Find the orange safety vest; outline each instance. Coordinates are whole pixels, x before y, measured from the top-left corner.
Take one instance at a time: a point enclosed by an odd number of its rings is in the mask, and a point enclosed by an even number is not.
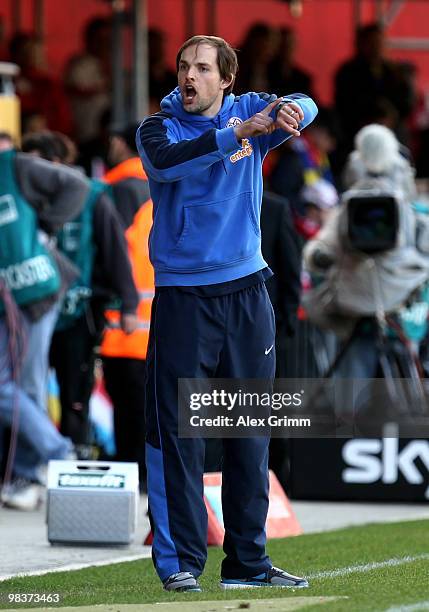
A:
[[[133,222],[125,232],[134,280],[139,296],[139,302],[137,312],[139,322],[138,327],[132,334],[127,335],[120,328],[120,311],[111,309],[105,311],[107,326],[104,332],[100,350],[101,355],[108,357],[117,357],[142,359],[146,358],[149,333],[151,306],[154,295],[154,271],[149,259],[148,237],[152,224],[152,199],[143,203],[134,217]],[[147,181],[147,177],[142,167],[141,161],[137,156],[121,163],[104,175],[104,181],[111,185],[128,178],[137,178]]]

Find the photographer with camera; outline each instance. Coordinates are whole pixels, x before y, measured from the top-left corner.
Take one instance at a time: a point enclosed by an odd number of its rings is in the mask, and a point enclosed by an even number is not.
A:
[[[321,327],[333,330],[345,341],[345,350],[341,350],[328,374],[348,378],[376,378],[381,359],[381,343],[388,326],[387,319],[412,300],[429,278],[429,258],[428,219],[416,214],[412,206],[412,199],[415,193],[410,164],[400,155],[400,145],[392,131],[381,125],[372,124],[363,128],[356,136],[356,150],[351,157],[358,180],[343,195],[341,204],[314,239],[308,242],[303,254],[308,269],[319,278],[319,284],[305,296],[305,306],[310,320]],[[398,328],[399,338],[402,331]]]

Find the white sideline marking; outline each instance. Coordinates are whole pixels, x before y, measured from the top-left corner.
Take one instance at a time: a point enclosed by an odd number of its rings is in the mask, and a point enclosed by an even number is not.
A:
[[[340,576],[344,576],[355,573],[363,573],[382,568],[389,567],[393,567],[412,562],[425,559],[429,559],[429,553],[423,553],[423,554],[412,556],[406,556],[398,558],[392,558],[384,561],[352,566],[314,573],[307,576],[306,577],[310,579],[325,578],[331,578]]]
[[[429,600],[418,602],[418,603],[401,606],[397,607],[392,607],[385,611],[387,612],[421,612],[429,610]]]
[[[152,557],[150,551],[141,554],[131,555],[121,557],[83,563],[78,563],[70,564],[58,567],[40,570],[37,570],[0,576],[0,582],[14,578],[44,575],[52,573],[57,573],[61,572],[74,571],[91,567],[100,567],[113,564],[134,561]]]
[[[412,562],[425,559],[429,559],[429,553],[423,553],[423,554],[398,558],[392,558],[384,561],[352,566],[308,574],[305,577],[309,579],[330,578],[341,576],[345,576],[354,573],[362,573],[386,567],[393,567]],[[108,560],[95,561],[86,563],[77,563],[59,567],[7,575],[0,576],[0,582],[14,578],[43,575],[68,571],[74,571],[91,567],[100,567],[113,564],[139,560],[151,557],[150,551],[139,555],[131,555]],[[398,608],[387,611],[389,612],[412,612],[413,609]],[[414,605],[425,605],[429,602],[423,602],[420,604],[411,604]],[[415,608],[416,611],[422,608]]]

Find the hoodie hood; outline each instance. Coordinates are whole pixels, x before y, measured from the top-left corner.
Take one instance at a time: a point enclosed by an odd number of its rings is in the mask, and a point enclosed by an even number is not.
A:
[[[207,123],[216,122],[216,118],[220,118],[222,124],[227,121],[230,115],[229,111],[234,103],[235,97],[232,93],[225,96],[219,113],[213,117],[209,117],[197,114],[188,113],[183,108],[182,97],[178,86],[172,92],[161,101],[161,110],[177,118],[181,121],[185,121],[191,123]]]

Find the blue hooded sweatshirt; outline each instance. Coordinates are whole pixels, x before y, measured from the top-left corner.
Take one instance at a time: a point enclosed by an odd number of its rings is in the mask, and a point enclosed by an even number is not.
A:
[[[138,150],[148,177],[153,205],[153,224],[149,240],[150,258],[155,270],[155,286],[194,286],[215,284],[234,280],[256,272],[267,266],[261,252],[260,213],[263,187],[262,163],[268,151],[285,141],[290,135],[282,130],[275,130],[271,135],[248,138],[238,144],[233,127],[259,112],[275,99],[276,95],[249,93],[241,96],[227,95],[218,114],[214,117],[190,114],[183,109],[181,95],[178,88],[162,100],[161,111],[146,118],[138,129],[136,139]],[[308,125],[317,114],[317,108],[312,99],[302,94],[293,94],[282,99],[298,103],[305,114],[300,129]]]

